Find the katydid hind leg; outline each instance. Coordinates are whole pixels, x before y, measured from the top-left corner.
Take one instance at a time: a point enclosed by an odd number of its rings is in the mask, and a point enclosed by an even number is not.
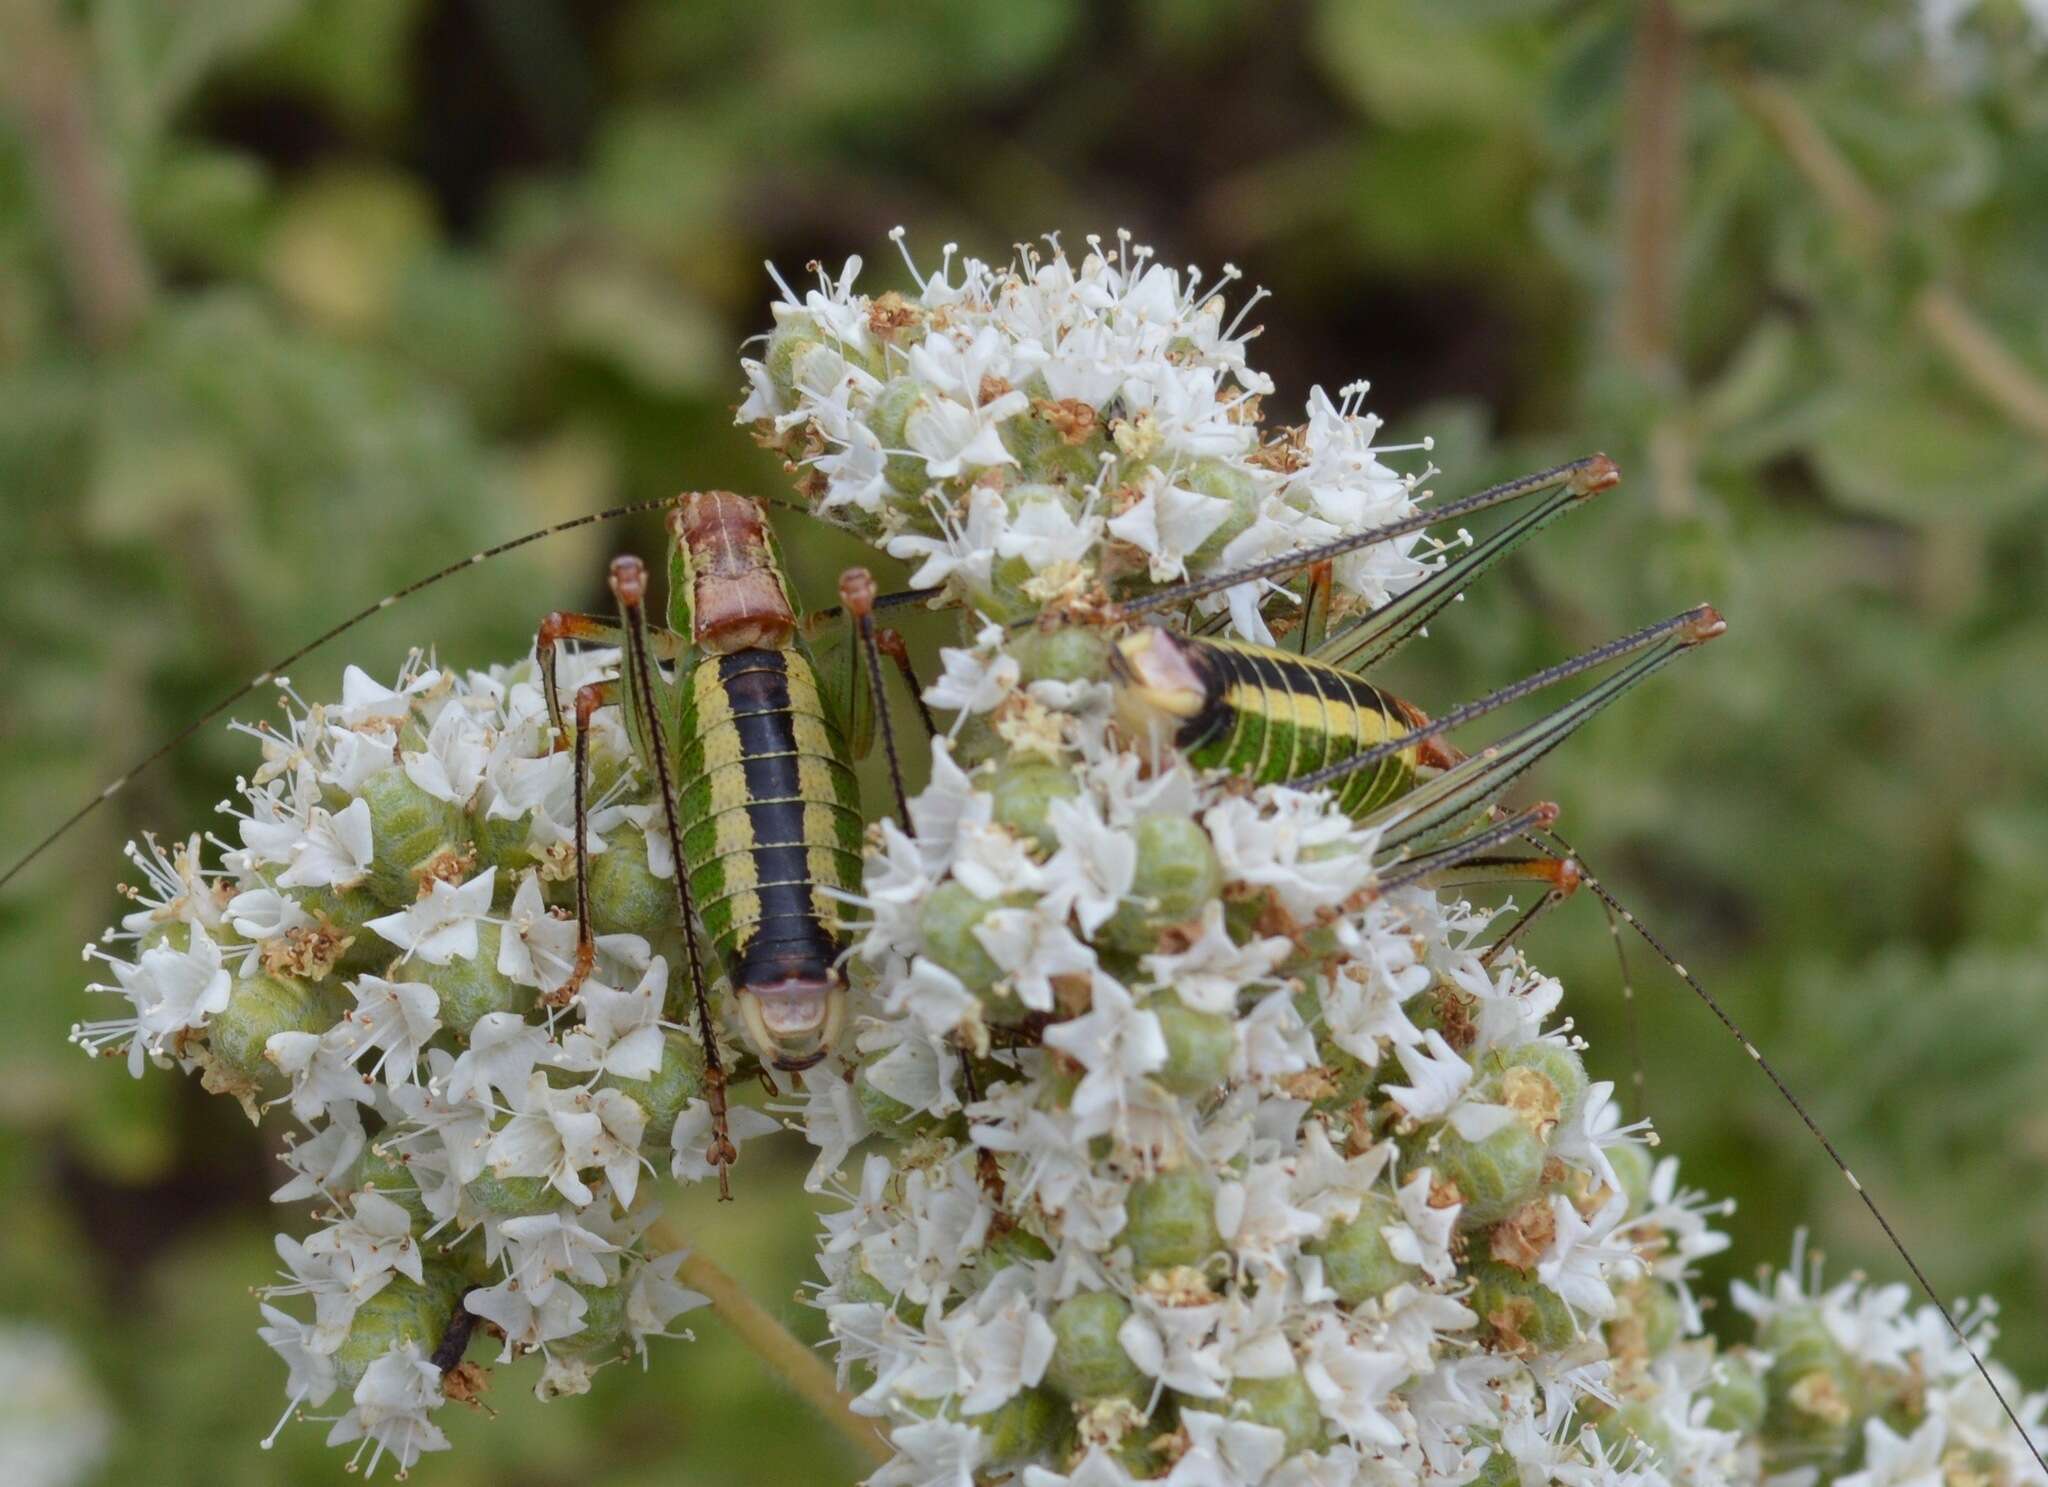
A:
[[[589,742],[594,714],[615,702],[619,689],[614,681],[583,685],[575,697],[573,755],[573,803],[577,941],[571,972],[564,983],[546,993],[543,999],[550,1008],[568,1005],[594,969],[596,946],[590,902],[589,869]]]
[[[726,1078],[719,1046],[680,827],[674,774],[669,758],[661,699],[663,682],[650,656],[646,615],[646,569],[636,557],[614,560],[610,584],[619,603],[626,640],[624,660],[630,709],[637,715],[637,735],[644,735],[662,809],[663,827],[672,852],[674,884],[704,1060],[706,1099],[712,1115],[712,1135],[705,1160],[718,1171],[721,1201],[731,1199],[729,1169],[738,1155],[729,1133]]]
[[[858,657],[864,664],[866,688],[885,751],[886,761],[900,820],[908,827],[910,820],[907,791],[887,700],[873,610],[875,595],[872,577],[864,568],[852,568],[843,573],[839,586],[843,610],[850,616],[858,642]]]
[[[1193,579],[1125,602],[1123,613],[1134,616],[1178,605],[1245,584],[1285,578],[1321,562],[1330,562],[1366,547],[1424,531],[1431,526],[1562,487],[1585,494],[1610,488],[1620,480],[1618,470],[1607,456],[1598,453],[1493,486],[1454,501],[1427,506],[1406,517],[1315,546],[1301,548],[1232,571]]]
[[[1421,632],[1433,618],[1487,572],[1562,515],[1577,508],[1601,486],[1571,485],[1475,542],[1415,586],[1374,609],[1356,623],[1318,643],[1314,658],[1364,673],[1385,661]]]
[[[1333,783],[1567,679],[1632,655],[1636,658],[1551,713],[1424,782],[1365,821],[1386,828],[1385,846],[1399,846],[1447,826],[1484,804],[1610,702],[1680,654],[1721,634],[1726,627],[1712,607],[1699,606],[1556,664],[1324,768],[1287,782],[1294,789],[1312,789]]]

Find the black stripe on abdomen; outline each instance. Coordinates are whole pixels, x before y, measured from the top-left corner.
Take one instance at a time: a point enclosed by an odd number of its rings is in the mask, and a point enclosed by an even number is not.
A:
[[[775,651],[745,650],[721,658],[720,674],[740,746],[748,799],[745,807],[752,835],[751,854],[761,915],[737,955],[732,974],[736,984],[747,985],[794,976],[828,977],[841,949],[817,917],[805,830],[805,807],[784,655]]]

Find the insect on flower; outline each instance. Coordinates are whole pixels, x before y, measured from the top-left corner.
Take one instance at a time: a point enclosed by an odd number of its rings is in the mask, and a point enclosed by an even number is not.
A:
[[[806,514],[842,523],[920,567],[905,593],[879,596],[864,570],[843,577],[838,607],[803,615],[761,504],[730,492],[700,492],[580,518],[491,551],[633,511],[667,510],[667,624],[656,624],[648,564],[623,556],[609,570],[615,616],[549,614],[536,637],[537,700],[522,713],[518,678],[491,678],[493,728],[545,730],[545,743],[501,757],[466,729],[439,673],[409,673],[399,689],[359,688],[321,741],[277,740],[243,824],[244,856],[270,875],[227,907],[232,933],[198,922],[118,975],[139,1013],[87,1036],[133,1058],[203,1056],[222,1080],[263,1060],[292,1074],[294,1107],[333,1120],[336,1170],[369,1159],[347,1145],[369,1055],[406,1132],[462,1132],[415,1166],[422,1189],[439,1161],[436,1226],[498,1203],[577,1275],[603,1280],[620,1245],[584,1214],[601,1180],[630,1208],[644,1131],[673,1128],[676,1166],[726,1178],[748,1110],[728,1106],[718,980],[761,1069],[826,1083],[850,1014],[847,905],[878,893],[852,762],[882,738],[900,827],[882,827],[883,851],[936,852],[949,823],[919,818],[883,695],[885,657],[911,686],[939,770],[1020,756],[1069,728],[1128,743],[1158,774],[1207,770],[1207,788],[1265,790],[1349,819],[1350,882],[1365,903],[1408,889],[1528,881],[1543,895],[1484,951],[1498,958],[1537,915],[1584,885],[1639,930],[1731,1028],[1703,989],[1549,831],[1557,808],[1497,804],[1513,781],[1608,703],[1723,629],[1711,607],[1692,608],[1434,717],[1366,678],[1486,570],[1619,477],[1598,455],[1427,508],[1377,458],[1354,396],[1312,399],[1308,425],[1264,439],[1240,336],[1208,299],[1146,271],[1140,254],[1129,272],[1075,286],[1064,269],[981,278],[972,315],[943,274],[920,280],[921,303],[855,300],[845,279],[783,302],[743,418],[805,470]],[[974,1009],[944,1029],[971,1105],[986,1037],[1154,1068],[1153,1024],[1111,986],[1071,984],[1092,957],[1067,924],[1172,962],[1200,932],[1130,844],[1052,783],[1018,792],[979,847],[1031,882],[1052,876],[1040,827],[1057,812],[1101,860],[1065,849],[1049,911],[949,882],[919,907],[959,952],[931,957],[941,998],[1020,1002],[1029,1014],[992,1027]],[[531,1286],[523,1261],[471,1311],[535,1350],[573,1331],[575,1300]],[[878,615],[908,605],[966,610],[971,647],[928,689]],[[350,1266],[391,1268],[412,1230],[387,1199],[360,1193],[337,1246]],[[1466,754],[1447,736],[1534,691],[1613,666],[1550,714]],[[678,1053],[666,1017],[671,963],[688,970],[677,999],[696,1036],[676,1082],[701,1098],[702,1120],[655,1086]],[[359,972],[345,1023],[312,1032],[320,976],[338,964]],[[1517,512],[1482,540],[1417,548],[1426,529],[1502,505]],[[289,1260],[297,1288],[330,1301],[339,1258],[307,1247]],[[1256,936],[1306,941],[1317,928],[1267,899]],[[575,1005],[583,1022],[556,1046],[528,1017]],[[574,930],[547,901],[543,868],[575,882]],[[1462,1068],[1447,1048],[1409,1069],[1419,1089]],[[318,781],[348,780],[350,803],[294,783],[310,751]],[[577,1216],[542,1212],[520,1182],[561,1193]],[[223,990],[232,960],[272,1001]],[[558,814],[522,811],[559,785],[570,799]],[[459,1057],[433,1042],[444,1018],[464,1032]],[[490,553],[449,566],[403,594],[471,567]],[[979,1182],[1000,1184],[997,1160],[984,1150]],[[1222,963],[1247,949],[1217,929]],[[953,715],[944,744],[926,702]]]

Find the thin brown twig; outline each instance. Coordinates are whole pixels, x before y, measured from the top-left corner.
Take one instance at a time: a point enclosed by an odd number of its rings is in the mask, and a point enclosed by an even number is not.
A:
[[[739,1282],[700,1250],[692,1248],[676,1271],[680,1283],[707,1296],[727,1327],[764,1363],[852,1445],[863,1458],[879,1466],[891,1459],[893,1453],[875,1420],[855,1414],[823,1361],[746,1291]],[[682,1248],[681,1240],[661,1223],[648,1230],[647,1241],[653,1253]]]
[[[1681,227],[1685,183],[1684,90],[1685,36],[1670,0],[1648,0],[1640,9],[1627,81],[1619,188],[1622,244],[1622,275],[1617,331],[1622,355],[1638,370],[1661,374],[1672,368],[1678,339],[1677,241]]]
[[[94,117],[87,78],[72,43],[47,0],[0,0],[0,95],[17,118],[51,228],[58,241],[62,270],[88,342],[101,350],[122,342],[146,316],[153,293],[147,263],[129,220]]]
[[[1896,229],[1896,218],[1790,89],[1745,71],[1729,70],[1723,74],[1731,93],[1770,134],[1839,223],[1853,253],[1874,261]],[[1922,288],[1911,302],[1911,319],[1928,342],[1978,394],[2031,436],[2048,442],[2048,385],[2034,369],[2012,353],[1952,286],[1937,280]]]

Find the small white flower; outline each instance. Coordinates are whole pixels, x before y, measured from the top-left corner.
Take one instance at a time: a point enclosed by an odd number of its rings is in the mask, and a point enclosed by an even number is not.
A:
[[[1113,1128],[1117,1114],[1131,1102],[1135,1082],[1165,1065],[1169,1052],[1157,1014],[1137,1008],[1130,995],[1117,981],[1098,971],[1093,975],[1092,1008],[1087,1014],[1050,1026],[1043,1035],[1045,1045],[1064,1053],[1089,1071],[1074,1091],[1070,1107],[1081,1135],[1101,1134]]]
[[[368,801],[359,798],[337,814],[315,805],[289,865],[277,880],[280,887],[329,887],[346,890],[365,878],[373,858],[372,825]]]
[[[428,892],[403,911],[368,921],[367,927],[402,950],[401,963],[416,956],[433,965],[445,965],[454,959],[472,959],[478,951],[477,923],[489,914],[495,889],[495,865],[459,886],[438,879],[432,882]]]
[[[363,1469],[366,1478],[373,1473],[385,1454],[393,1457],[400,1475],[410,1470],[422,1453],[448,1449],[447,1437],[427,1416],[442,1404],[440,1370],[424,1358],[417,1343],[405,1341],[371,1363],[353,1394],[353,1407],[338,1420],[327,1437],[328,1446],[362,1442],[350,1459],[351,1471],[360,1463],[366,1447],[371,1453]]]
[[[552,1056],[553,1046],[544,1030],[527,1023],[519,1013],[493,1012],[480,1017],[471,1029],[467,1047],[439,1081],[441,1097],[451,1102],[488,1100],[494,1089],[509,1099],[524,1092],[536,1065]]]
[[[553,915],[545,902],[537,873],[529,871],[521,880],[513,898],[502,934],[496,970],[520,984],[551,991],[566,981],[573,967],[578,931],[573,919]]]
[[[1204,907],[1199,936],[1180,952],[1146,954],[1140,961],[1153,983],[1172,989],[1184,1004],[1195,1010],[1224,1014],[1235,1012],[1240,993],[1266,982],[1275,968],[1292,954],[1292,944],[1283,937],[1262,938],[1240,946],[1227,931],[1222,903],[1213,900]]]
[[[289,1099],[294,1115],[309,1127],[334,1107],[354,1102],[369,1104],[375,1100],[375,1082],[360,1073],[353,1062],[359,1050],[355,1029],[343,1022],[321,1034],[292,1030],[271,1035],[265,1044],[264,1057],[291,1081]]]
[[[1559,1295],[1575,1313],[1598,1321],[1614,1316],[1617,1306],[1612,1284],[1631,1280],[1641,1273],[1642,1263],[1632,1246],[1606,1243],[1627,1208],[1626,1197],[1618,1193],[1588,1221],[1569,1200],[1559,1193],[1551,1198],[1556,1235],[1537,1264],[1537,1274],[1544,1285]]]
[[[607,1140],[603,1120],[581,1091],[552,1089],[543,1074],[535,1072],[514,1104],[514,1115],[494,1135],[485,1153],[487,1162],[497,1177],[526,1176],[545,1177],[566,1200],[580,1207],[591,1203],[593,1195],[578,1173],[586,1158],[603,1147]]]
[[[564,1068],[637,1080],[649,1079],[660,1069],[665,1039],[661,1022],[668,977],[666,961],[655,956],[639,983],[630,991],[618,991],[593,980],[586,980],[576,998],[583,1017],[582,1025],[562,1035],[559,1063]]]
[[[627,1332],[645,1365],[648,1339],[675,1335],[666,1330],[677,1316],[711,1303],[709,1297],[676,1283],[676,1271],[687,1255],[687,1251],[675,1251],[633,1265],[628,1272],[625,1317]]]
[[[1230,502],[1173,485],[1164,472],[1154,468],[1147,471],[1140,500],[1106,524],[1109,534],[1142,550],[1149,557],[1148,576],[1155,582],[1168,582],[1185,576],[1187,558],[1231,516]]]

